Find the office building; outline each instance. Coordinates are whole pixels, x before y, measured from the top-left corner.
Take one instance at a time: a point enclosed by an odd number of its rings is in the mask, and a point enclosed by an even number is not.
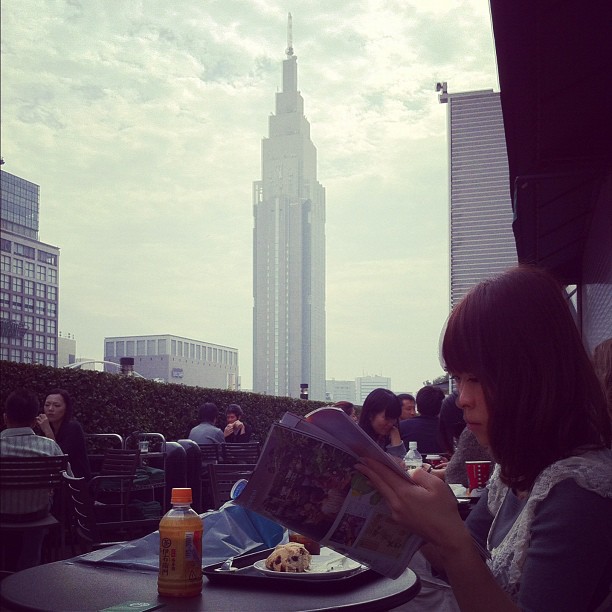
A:
[[[330,380],[326,380],[326,401],[334,402],[343,401],[348,401],[352,403],[356,403],[356,389],[355,380],[340,380],[332,379]]]
[[[304,101],[297,87],[297,60],[291,44],[291,23],[289,23],[287,57],[283,62],[282,92],[276,93],[276,109],[269,119],[269,136],[262,141],[262,179],[253,183],[254,235],[253,388],[255,392],[273,395],[299,397],[302,385],[308,385],[309,399],[325,400],[325,190],[317,179],[317,151],[310,138],[310,125],[304,115]]]
[[[29,181],[4,171],[0,171],[1,193],[0,214],[2,234],[0,244],[0,359],[57,367],[58,341],[59,270],[59,248],[39,241],[39,186]]]
[[[358,405],[363,405],[364,401],[371,391],[377,388],[391,389],[391,378],[377,375],[372,376],[367,376],[357,377],[355,381],[356,398]]]
[[[508,163],[500,94],[489,90],[448,94],[445,83],[439,83],[440,103],[448,103],[447,120],[448,125],[450,188],[450,296],[451,308],[455,306],[470,288],[482,280],[517,264],[516,246],[512,229],[513,214],[510,194]]]
[[[106,337],[104,343],[104,360],[119,364],[122,357],[132,357],[134,361],[134,370],[146,378],[165,382],[212,388],[239,390],[240,384],[238,358],[238,349],[171,335],[147,335],[138,336]],[[108,371],[116,373],[117,369],[108,367]]]

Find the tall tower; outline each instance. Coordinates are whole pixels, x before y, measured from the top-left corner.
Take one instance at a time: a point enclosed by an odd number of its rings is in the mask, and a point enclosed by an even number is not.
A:
[[[451,308],[455,306],[470,288],[479,282],[516,264],[517,258],[515,241],[512,229],[513,213],[509,185],[509,171],[500,94],[489,90],[448,94],[445,83],[439,83],[437,89],[442,92],[439,97],[440,103],[448,103],[449,178],[450,192],[450,289]]]
[[[310,399],[325,399],[325,190],[317,179],[317,153],[310,137],[310,125],[304,115],[304,101],[297,87],[297,60],[292,47],[291,18],[289,13],[286,58],[283,62],[282,91],[277,93],[275,114],[269,117],[269,136],[262,141],[262,179],[253,183],[254,235],[253,387],[255,392],[273,395],[299,397],[301,385],[308,385]]]

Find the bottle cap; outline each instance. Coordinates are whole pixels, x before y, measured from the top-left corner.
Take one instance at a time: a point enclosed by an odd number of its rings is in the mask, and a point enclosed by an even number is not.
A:
[[[233,500],[237,498],[247,485],[248,480],[244,479],[240,479],[233,485],[230,494],[230,498]]]
[[[415,441],[409,441],[409,449],[417,449],[417,442]]]
[[[192,492],[191,488],[173,488],[172,490],[171,503],[192,503]]]

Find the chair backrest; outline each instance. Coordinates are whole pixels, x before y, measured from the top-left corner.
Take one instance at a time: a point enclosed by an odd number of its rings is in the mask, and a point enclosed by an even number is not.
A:
[[[130,475],[134,476],[140,460],[140,451],[137,449],[133,450],[117,449],[108,449],[105,451],[101,469],[100,475]]]
[[[62,485],[61,472],[66,469],[68,461],[68,455],[60,455],[58,456],[20,457],[2,457],[0,464],[0,489],[5,490],[19,490],[52,489]]]
[[[222,459],[224,463],[244,464],[247,463],[257,463],[260,455],[261,449],[259,442],[250,442],[248,443],[231,443],[222,445]]]
[[[198,444],[201,452],[201,456],[202,464],[205,464],[213,462],[216,463],[220,460],[222,452],[221,444],[212,443],[214,444]]]
[[[213,505],[215,509],[220,508],[222,504],[231,498],[230,493],[233,486],[239,479],[248,479],[253,472],[256,464],[220,464],[210,463],[208,466]]]

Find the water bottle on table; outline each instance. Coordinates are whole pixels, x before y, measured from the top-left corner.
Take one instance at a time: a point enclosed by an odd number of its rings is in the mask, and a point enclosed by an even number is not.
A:
[[[416,469],[422,467],[423,461],[422,457],[417,448],[417,441],[409,441],[409,449],[404,458],[404,463],[407,470]]]

